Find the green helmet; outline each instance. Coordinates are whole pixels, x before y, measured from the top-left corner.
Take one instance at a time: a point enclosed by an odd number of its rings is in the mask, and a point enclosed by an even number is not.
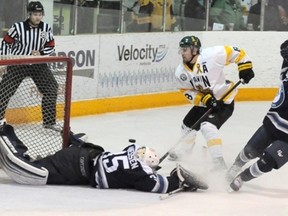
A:
[[[201,43],[198,37],[194,36],[184,36],[186,37],[182,38],[179,44],[180,47],[188,47],[192,46],[199,49],[201,48]]]

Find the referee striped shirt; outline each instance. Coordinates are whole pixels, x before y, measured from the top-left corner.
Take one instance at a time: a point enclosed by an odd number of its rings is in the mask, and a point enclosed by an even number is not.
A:
[[[33,27],[29,25],[28,19],[25,21],[16,23],[9,29],[7,34],[4,37],[1,44],[0,55],[32,55],[32,50],[39,51],[41,55],[51,55],[56,50],[54,49],[55,45],[53,34],[50,26],[46,23],[41,21],[37,27]]]

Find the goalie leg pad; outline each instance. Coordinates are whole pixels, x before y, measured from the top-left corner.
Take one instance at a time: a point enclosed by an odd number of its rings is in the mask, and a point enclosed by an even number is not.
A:
[[[28,149],[27,148],[23,143],[22,141],[18,139],[17,135],[15,133],[14,129],[11,125],[4,123],[1,128],[0,131],[0,136],[4,135],[8,137],[9,137],[9,139],[12,144],[17,150],[20,155],[22,155],[26,153]]]
[[[11,142],[9,136],[5,134],[4,129],[0,134],[0,160],[2,164],[4,170],[8,176],[18,183],[23,184],[38,185],[42,185],[46,184],[48,175],[47,169],[38,166],[32,163],[25,158],[21,157],[17,149],[17,145],[15,145],[15,140],[11,140],[14,142]]]

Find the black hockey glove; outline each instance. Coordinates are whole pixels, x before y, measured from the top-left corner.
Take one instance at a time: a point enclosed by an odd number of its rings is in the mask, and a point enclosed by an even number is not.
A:
[[[201,101],[206,107],[211,108],[214,110],[219,110],[223,105],[223,101],[217,100],[216,99],[212,94],[209,93],[205,95],[201,98]]]
[[[240,63],[238,65],[239,75],[239,79],[242,79],[246,85],[247,84],[248,84],[251,79],[255,76],[254,71],[252,69],[252,62],[248,61],[250,62]]]
[[[170,176],[174,176],[174,177],[178,178],[179,182],[179,188],[183,188],[183,191],[196,191],[197,189],[197,187],[193,185],[185,183],[185,180],[181,174],[180,172],[178,175],[177,169],[179,168],[175,168],[171,171]]]
[[[177,164],[176,168],[171,171],[170,176],[174,176],[178,178],[179,180],[179,188],[183,188],[183,191],[196,191],[197,189],[206,190],[208,189],[208,185],[204,181],[199,178],[194,174],[183,168],[181,165]]]
[[[280,53],[284,60],[287,61],[288,61],[288,40],[287,40],[281,44],[280,49]]]

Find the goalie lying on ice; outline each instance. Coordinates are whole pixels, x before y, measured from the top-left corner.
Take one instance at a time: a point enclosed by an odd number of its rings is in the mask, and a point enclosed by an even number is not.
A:
[[[27,148],[17,137],[12,126],[5,123],[0,130],[0,161],[6,174],[18,183],[40,185],[48,184],[67,185],[90,185],[94,187],[103,189],[110,188],[136,189],[142,191],[161,193],[166,193],[181,187],[185,191],[194,191],[198,189],[206,190],[208,187],[206,183],[202,181],[195,175],[186,170],[181,165],[174,169],[169,176],[165,177],[156,173],[156,169],[159,163],[159,159],[156,153],[153,149],[146,147],[142,147],[138,148],[136,144],[132,143],[122,151],[117,153],[107,152],[100,146],[82,141],[78,136],[71,133],[69,142],[70,146],[59,151],[54,154],[38,160],[32,161],[27,153]]]

